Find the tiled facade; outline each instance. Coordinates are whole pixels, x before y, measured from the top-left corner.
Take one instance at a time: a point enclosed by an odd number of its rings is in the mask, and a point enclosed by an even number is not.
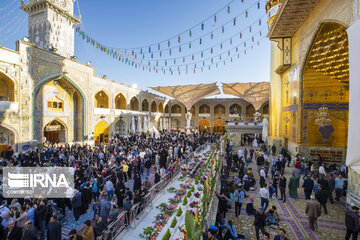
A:
[[[312,149],[322,148],[326,153],[320,154],[331,162],[340,163],[345,162],[347,141],[348,109],[349,98],[348,83],[336,81],[322,73],[310,69],[307,64],[310,52],[322,26],[328,23],[335,23],[347,29],[357,18],[358,1],[350,0],[319,0],[315,7],[308,9],[309,14],[292,36],[290,33],[292,29],[288,29],[289,35],[282,38],[269,36],[272,41],[271,70],[271,89],[270,110],[269,129],[270,143],[286,145],[293,154],[300,153],[307,155],[316,155]],[[334,131],[328,139],[324,138],[315,122],[318,109],[324,105],[328,108]],[[292,1],[272,1],[280,4],[278,15],[284,13],[284,9],[290,9],[292,3],[294,8],[300,2]],[[278,28],[283,23],[276,21],[277,15],[270,23],[272,28]],[[283,59],[286,54],[285,50],[289,50],[290,64],[285,64]],[[283,44],[282,39],[290,39],[289,49]],[[339,159],[338,154],[341,150],[343,158]],[[294,23],[287,24],[296,24],[298,20],[294,19]],[[304,5],[310,2],[305,0]],[[285,3],[289,6],[280,5]]]

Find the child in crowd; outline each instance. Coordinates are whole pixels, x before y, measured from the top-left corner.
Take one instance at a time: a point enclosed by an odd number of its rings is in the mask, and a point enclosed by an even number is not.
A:
[[[275,193],[275,188],[274,190],[273,184],[271,181],[269,184],[269,197],[271,200],[274,193]]]

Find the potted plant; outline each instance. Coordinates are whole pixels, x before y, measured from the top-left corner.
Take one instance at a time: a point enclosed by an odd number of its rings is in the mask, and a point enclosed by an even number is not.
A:
[[[163,240],[169,240],[171,236],[170,230],[168,228],[165,234],[162,239]]]
[[[177,220],[175,216],[173,220],[174,221],[172,221],[170,226],[171,228],[175,228],[176,224],[177,224]]]
[[[143,233],[140,234],[140,237],[147,239],[149,239],[155,231],[155,228],[151,227],[148,227],[143,229]]]

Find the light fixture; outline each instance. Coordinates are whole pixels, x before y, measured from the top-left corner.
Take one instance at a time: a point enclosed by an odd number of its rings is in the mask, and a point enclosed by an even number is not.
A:
[[[105,117],[106,116],[102,115],[101,114],[100,119],[104,119]]]
[[[103,78],[106,79],[107,77],[107,75],[103,75]]]
[[[328,109],[324,104],[321,108],[320,106],[318,113],[316,115],[315,124],[319,126],[320,127],[325,127],[331,125],[331,119],[329,117],[328,113]]]
[[[53,83],[56,87],[59,83],[59,81],[58,80],[54,80]]]
[[[76,60],[78,58],[75,56],[70,56],[71,61],[72,60]]]

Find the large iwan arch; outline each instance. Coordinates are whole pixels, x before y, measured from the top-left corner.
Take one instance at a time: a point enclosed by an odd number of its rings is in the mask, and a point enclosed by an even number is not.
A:
[[[80,110],[81,108],[81,124],[80,128],[81,136],[79,136],[80,140],[86,140],[86,114],[86,96],[81,88],[68,76],[64,74],[60,73],[61,74],[55,74],[44,79],[38,82],[34,87],[32,94],[32,106],[33,116],[36,116],[35,111],[35,102],[36,96],[40,88],[50,81],[57,81],[58,84],[60,82],[58,81],[63,81],[67,84],[68,84],[76,90],[80,97],[81,103]],[[32,129],[33,139],[37,139],[38,141],[42,141],[43,134],[41,130],[44,126],[45,126],[43,122],[37,122],[35,117],[33,117],[32,120]]]

